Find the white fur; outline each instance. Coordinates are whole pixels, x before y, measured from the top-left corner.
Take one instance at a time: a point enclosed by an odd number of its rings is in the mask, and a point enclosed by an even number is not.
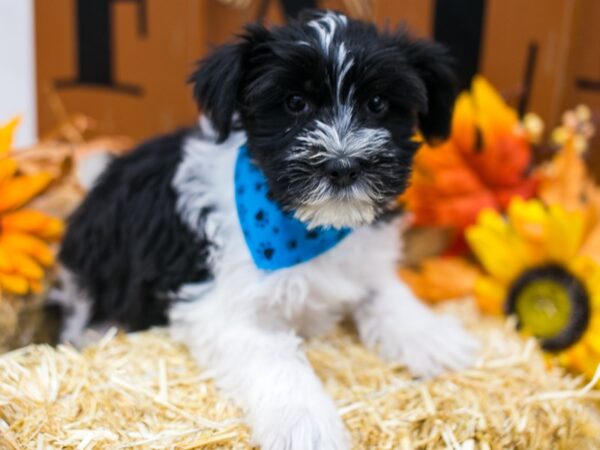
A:
[[[345,27],[347,24],[347,19],[344,15],[335,13],[331,11],[327,11],[319,17],[309,22],[309,26],[315,30],[319,39],[322,51],[327,55],[328,55],[331,49],[334,36],[338,27]]]
[[[347,17],[341,14],[330,11],[327,11],[319,17],[309,22],[308,26],[312,28],[316,33],[321,49],[325,56],[333,58],[336,82],[336,96],[338,105],[344,104],[341,95],[344,80],[348,72],[354,63],[354,61],[343,42],[336,46],[333,42],[334,37],[338,28],[345,28],[347,25]],[[348,97],[352,96],[352,90]]]
[[[75,166],[75,176],[80,185],[87,191],[92,188],[100,176],[113,159],[113,156],[107,151],[96,151],[81,159]]]
[[[47,300],[48,304],[53,305],[59,305],[65,313],[65,320],[60,333],[59,340],[64,343],[69,343],[78,348],[82,348],[96,341],[112,328],[116,325],[110,321],[94,325],[93,327],[87,327],[91,317],[91,312],[92,302],[88,295],[78,287],[73,274],[62,266],[58,272],[58,277],[60,288],[53,289],[49,292]]]
[[[331,125],[320,121],[315,121],[315,129],[308,132],[298,138],[300,142],[304,143],[309,150],[312,145],[322,149],[322,151],[311,153],[308,157],[317,164],[332,158],[364,157],[366,159],[380,151],[388,144],[391,138],[389,131],[384,128],[354,128],[350,122],[351,117],[345,115],[342,120],[335,120]],[[303,151],[291,155],[291,159],[302,159],[307,157]]]
[[[370,199],[363,200],[355,199],[340,199],[326,198],[326,199],[308,204],[299,206],[294,212],[294,216],[300,220],[306,222],[308,229],[313,229],[320,226],[331,226],[338,229],[345,227],[355,227],[372,222],[375,218],[376,212],[375,206]],[[364,191],[353,187],[352,191],[358,191],[358,195],[365,196]]]
[[[60,288],[52,289],[48,296],[48,303],[59,305],[68,313],[66,315],[67,319],[62,327],[60,338],[62,342],[69,342],[75,345],[82,345],[81,338],[84,333],[91,314],[91,302],[87,295],[79,289],[71,272],[65,269],[61,268],[58,273]]]
[[[330,125],[317,120],[314,129],[299,137],[303,146],[291,154],[289,161],[304,160],[314,161],[316,165],[331,159],[339,159],[342,163],[348,158],[360,158],[367,159],[385,150],[391,138],[389,131],[382,128],[354,128],[351,123],[351,110],[347,114],[343,114]],[[313,186],[311,198],[295,210],[295,217],[307,223],[310,228],[329,225],[339,228],[345,226],[355,227],[371,223],[377,212],[375,205],[381,200],[376,180],[362,179],[343,192],[333,191],[326,180],[322,180],[318,186]]]
[[[317,335],[329,331],[343,316],[353,316],[365,344],[380,351],[387,360],[406,364],[416,376],[430,376],[466,366],[473,361],[476,345],[456,321],[435,315],[417,301],[396,276],[396,264],[400,251],[400,229],[398,223],[368,226],[358,229],[330,251],[306,263],[269,273],[259,270],[254,264],[244,241],[235,210],[233,174],[237,150],[246,137],[239,132],[220,145],[191,138],[185,145],[185,155],[172,184],[178,195],[178,212],[192,230],[198,230],[198,210],[211,205],[216,210],[209,217],[206,234],[217,244],[211,256],[214,267],[214,280],[205,285],[184,286],[178,295],[187,299],[197,293],[197,301],[176,303],[170,313],[172,335],[187,344],[198,361],[210,370],[223,390],[235,397],[245,409],[255,440],[263,450],[340,450],[349,448],[348,438],[334,404],[326,394],[301,350],[301,336]]]

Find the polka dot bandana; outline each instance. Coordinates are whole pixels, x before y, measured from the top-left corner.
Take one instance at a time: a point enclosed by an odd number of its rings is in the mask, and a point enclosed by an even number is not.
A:
[[[282,211],[278,204],[269,198],[267,182],[263,174],[250,159],[246,144],[240,148],[235,169],[235,194],[238,217],[248,248],[257,267],[261,269],[271,271],[290,267],[310,260],[322,254],[335,246],[351,232],[349,228],[339,229],[318,227],[309,230],[304,223],[293,217],[292,213]]]

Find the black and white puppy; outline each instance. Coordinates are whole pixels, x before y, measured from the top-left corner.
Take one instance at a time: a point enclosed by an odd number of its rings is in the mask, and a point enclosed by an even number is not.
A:
[[[110,163],[72,219],[59,257],[75,284],[76,309],[84,314],[74,316],[65,329],[64,339],[74,339],[84,324],[111,321],[135,330],[168,321],[173,335],[187,344],[200,364],[211,369],[221,387],[243,405],[257,444],[268,450],[337,450],[350,447],[342,421],[303,353],[301,337],[327,332],[346,315],[353,318],[363,342],[387,360],[404,364],[417,376],[431,376],[470,365],[475,358],[476,344],[452,317],[438,316],[421,304],[395,274],[401,248],[399,222],[387,220],[397,196],[405,189],[417,144],[413,136],[418,128],[428,141],[448,136],[455,91],[449,59],[442,46],[410,38],[403,32],[379,32],[374,26],[333,12],[312,12],[290,25],[269,29],[254,24],[235,42],[215,50],[192,76],[195,97],[205,114],[199,128],[161,137]],[[305,263],[269,272],[256,267],[246,244],[235,207],[234,168],[239,149],[246,142],[250,156],[266,178],[270,194],[282,210],[289,212],[312,229],[316,227],[353,228],[352,233],[329,251]]]

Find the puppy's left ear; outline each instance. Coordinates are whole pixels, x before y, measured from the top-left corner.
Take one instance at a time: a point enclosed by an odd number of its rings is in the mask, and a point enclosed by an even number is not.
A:
[[[410,39],[404,36],[404,48],[407,53],[410,64],[414,67],[424,83],[427,93],[427,109],[419,114],[419,127],[426,140],[431,143],[444,140],[450,135],[453,107],[458,91],[458,85],[456,76],[454,72],[454,62],[444,46],[430,41]]]

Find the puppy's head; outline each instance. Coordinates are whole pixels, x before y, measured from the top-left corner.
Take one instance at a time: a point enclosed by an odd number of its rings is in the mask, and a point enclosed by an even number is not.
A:
[[[455,85],[449,59],[443,48],[433,43],[409,38],[404,31],[379,33],[374,26],[330,11],[309,13],[290,25],[269,30],[257,25],[249,26],[238,42],[221,47],[203,62],[192,78],[196,100],[224,140],[233,126],[233,117],[237,116],[248,137],[249,152],[266,176],[272,194],[284,210],[291,211],[309,226],[354,227],[372,222],[406,188],[413,156],[419,145],[413,138],[418,129],[428,141],[447,138],[455,94]]]

